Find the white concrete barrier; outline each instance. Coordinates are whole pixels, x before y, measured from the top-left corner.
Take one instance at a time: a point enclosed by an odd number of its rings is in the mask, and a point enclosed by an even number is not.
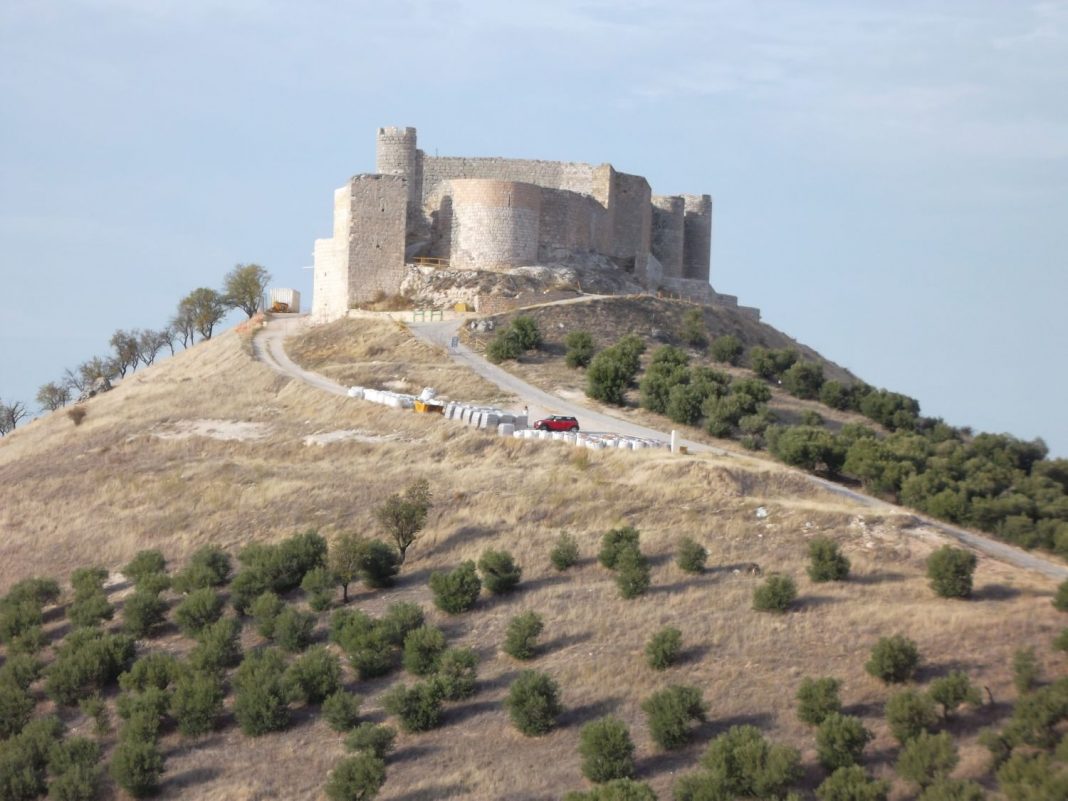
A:
[[[510,423],[500,423],[498,426],[498,436],[513,436],[515,433],[514,424]]]
[[[348,390],[347,395],[348,397],[358,399],[363,399],[365,391],[363,387],[353,386]]]

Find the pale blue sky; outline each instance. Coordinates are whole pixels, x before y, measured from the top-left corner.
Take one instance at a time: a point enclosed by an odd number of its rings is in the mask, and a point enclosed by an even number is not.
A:
[[[113,329],[162,326],[181,295],[198,285],[215,285],[235,262],[257,261],[310,298],[311,242],[329,234],[332,191],[353,173],[374,170],[374,130],[381,125],[415,125],[426,152],[604,162],[647,176],[657,193],[708,192],[715,198],[712,286],[762,308],[766,320],[870,381],[918,397],[925,412],[961,425],[1046,439],[1056,454],[1067,456],[1068,339],[1068,2],[771,0],[527,2],[293,2],[274,0],[6,0],[0,6],[0,272],[5,293],[0,321],[0,397],[31,402],[38,386],[106,348]]]

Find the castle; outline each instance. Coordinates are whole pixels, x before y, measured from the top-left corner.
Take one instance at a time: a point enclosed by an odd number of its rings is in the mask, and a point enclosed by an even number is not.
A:
[[[341,317],[354,305],[399,292],[410,262],[418,257],[459,270],[500,271],[522,266],[554,263],[575,255],[599,254],[649,290],[666,289],[709,300],[716,297],[709,285],[712,203],[709,195],[654,196],[645,177],[618,172],[610,165],[486,157],[437,157],[418,149],[414,127],[378,129],[375,174],[358,174],[334,193],[333,237],[315,241],[312,316],[323,321]]]

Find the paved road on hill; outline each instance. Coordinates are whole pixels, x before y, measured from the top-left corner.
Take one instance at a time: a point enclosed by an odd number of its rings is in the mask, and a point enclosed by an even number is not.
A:
[[[463,344],[452,345],[463,320],[447,320],[443,322],[413,323],[408,326],[418,338],[444,349],[453,360],[517,397],[520,403],[529,406],[533,417],[539,412],[576,416],[583,431],[613,431],[624,435],[670,441],[670,434],[614,417],[541,390],[489,362]],[[890,514],[909,514],[918,523],[936,530],[979,552],[1021,568],[1036,572],[1058,581],[1068,579],[1068,567],[978,533],[934,520],[801,471],[796,471],[798,475],[827,491],[874,510]],[[273,319],[253,340],[255,356],[277,372],[296,378],[333,394],[346,395],[347,388],[319,374],[305,370],[291,361],[284,352],[284,338],[304,325],[304,318]],[[738,456],[731,451],[682,438],[678,441],[694,453],[709,453],[727,457]]]

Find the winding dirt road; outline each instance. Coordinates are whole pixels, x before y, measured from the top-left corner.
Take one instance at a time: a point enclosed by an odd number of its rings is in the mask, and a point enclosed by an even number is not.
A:
[[[462,320],[447,320],[443,322],[413,323],[408,326],[416,337],[442,348],[455,361],[515,396],[531,410],[532,419],[550,413],[576,416],[583,431],[612,431],[629,436],[670,440],[670,433],[629,422],[551,394],[529,384],[486,360],[463,344],[453,345]],[[798,475],[827,491],[876,511],[910,515],[917,523],[935,530],[978,552],[1015,566],[1044,575],[1056,581],[1068,580],[1068,567],[976,532],[937,521],[801,471],[795,471]],[[275,371],[337,395],[346,395],[347,388],[321,375],[304,369],[290,360],[284,350],[284,338],[304,328],[307,317],[273,318],[253,339],[255,356]],[[680,438],[679,443],[686,446],[691,453],[710,453],[718,456],[751,459],[755,457]]]

